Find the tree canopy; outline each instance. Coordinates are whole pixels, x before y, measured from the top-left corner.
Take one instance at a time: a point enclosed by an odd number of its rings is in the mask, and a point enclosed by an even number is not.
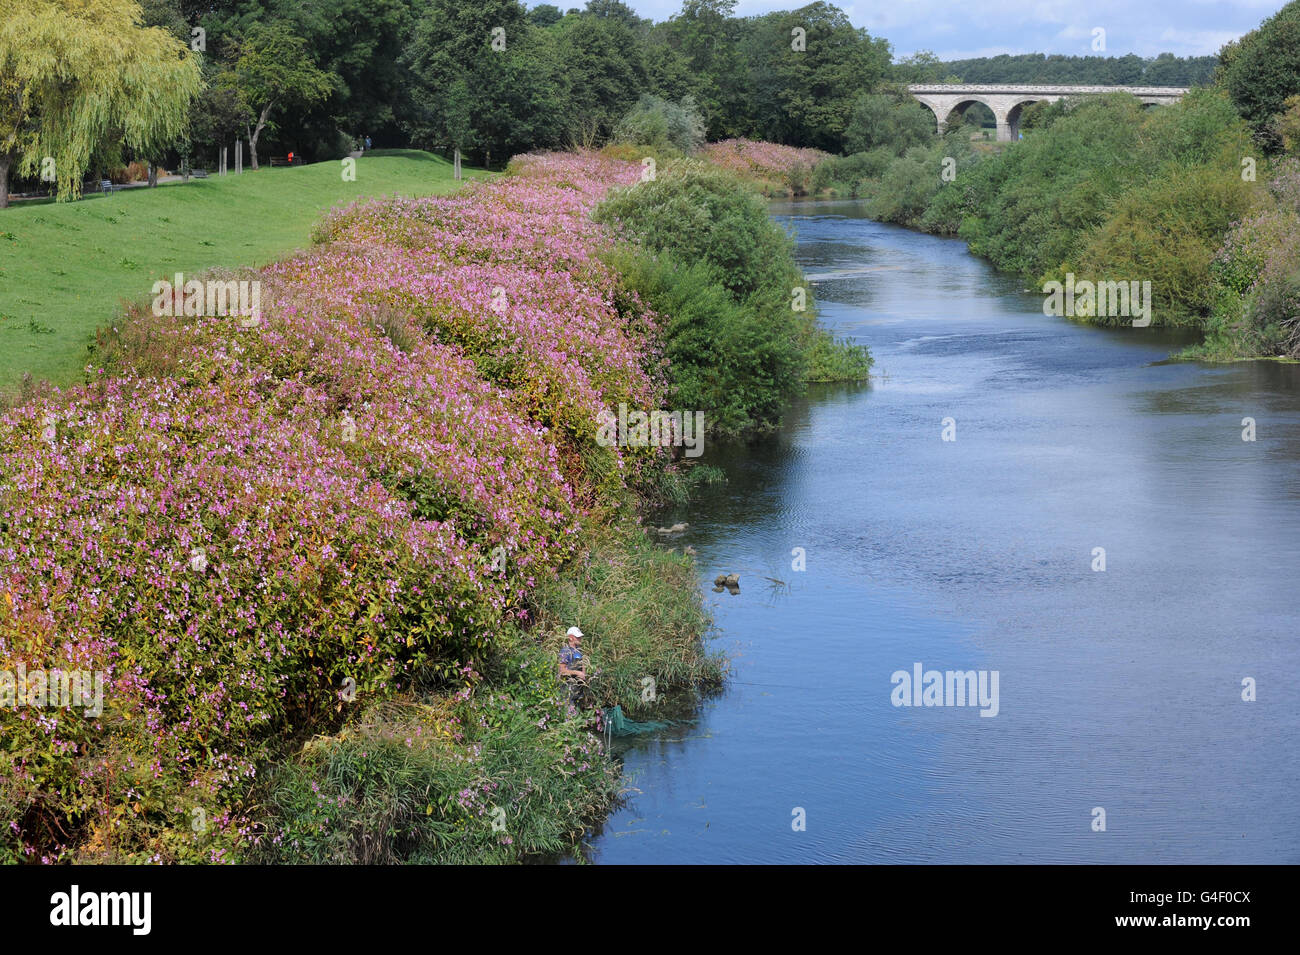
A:
[[[125,145],[145,154],[183,135],[190,104],[200,90],[199,62],[173,34],[160,27],[144,28],[138,0],[0,0],[0,149],[4,175],[0,184],[0,202],[7,200],[7,173],[15,158],[20,172],[31,175],[46,171],[51,160],[60,201],[80,196],[82,179],[96,157],[110,154]]]

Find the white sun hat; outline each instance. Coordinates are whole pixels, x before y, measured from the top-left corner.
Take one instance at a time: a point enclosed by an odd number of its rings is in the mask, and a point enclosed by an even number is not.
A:
[[[566,637],[575,636],[581,639],[583,636],[583,634],[577,626],[571,626],[566,633]]]

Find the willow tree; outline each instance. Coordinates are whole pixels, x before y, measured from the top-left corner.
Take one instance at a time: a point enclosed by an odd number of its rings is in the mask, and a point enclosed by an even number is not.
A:
[[[143,27],[139,0],[0,0],[0,206],[7,205],[9,169],[24,175],[53,172],[60,202],[79,197],[82,178],[97,151],[117,140],[144,154],[184,132],[188,108],[201,86],[199,64],[180,40],[164,29]]]

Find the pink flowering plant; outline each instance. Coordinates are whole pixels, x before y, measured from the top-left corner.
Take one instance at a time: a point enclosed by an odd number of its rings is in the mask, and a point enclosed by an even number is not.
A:
[[[829,158],[829,154],[817,149],[786,146],[780,144],[735,138],[707,144],[700,155],[709,162],[761,187],[766,191],[788,192],[799,194],[807,191],[812,170],[825,159]]]
[[[618,503],[629,476],[661,452],[595,445],[596,415],[622,401],[654,407],[664,391],[652,313],[624,308],[618,281],[595,254],[610,236],[588,213],[611,186],[635,181],[640,167],[590,155],[546,155],[516,159],[510,175],[445,198],[372,202],[332,213],[317,228],[318,247],[256,274],[264,286],[261,321],[246,324],[229,317],[159,317],[140,309],[108,336],[85,386],[15,408],[0,418],[0,669],[83,669],[105,673],[103,713],[22,705],[0,709],[0,803],[6,823],[0,854],[9,859],[82,857],[208,861],[240,858],[261,835],[249,809],[257,776],[317,732],[341,725],[353,699],[374,703],[421,684],[456,686],[467,663],[499,652],[503,632],[527,620],[532,586],[571,557],[583,520]]]

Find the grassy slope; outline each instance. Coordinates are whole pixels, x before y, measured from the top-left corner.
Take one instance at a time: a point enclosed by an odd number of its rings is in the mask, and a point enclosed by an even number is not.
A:
[[[311,227],[327,208],[361,197],[395,194],[410,196],[451,192],[456,186],[449,163],[423,151],[378,151],[357,160],[356,182],[343,182],[338,161],[291,168],[263,168],[259,172],[121,192],[105,197],[96,195],[74,203],[20,203],[0,212],[0,393],[12,394],[25,371],[61,386],[79,380],[94,329],[113,320],[123,300],[147,301],[155,279],[221,266],[230,268],[265,264],[308,244]]]

